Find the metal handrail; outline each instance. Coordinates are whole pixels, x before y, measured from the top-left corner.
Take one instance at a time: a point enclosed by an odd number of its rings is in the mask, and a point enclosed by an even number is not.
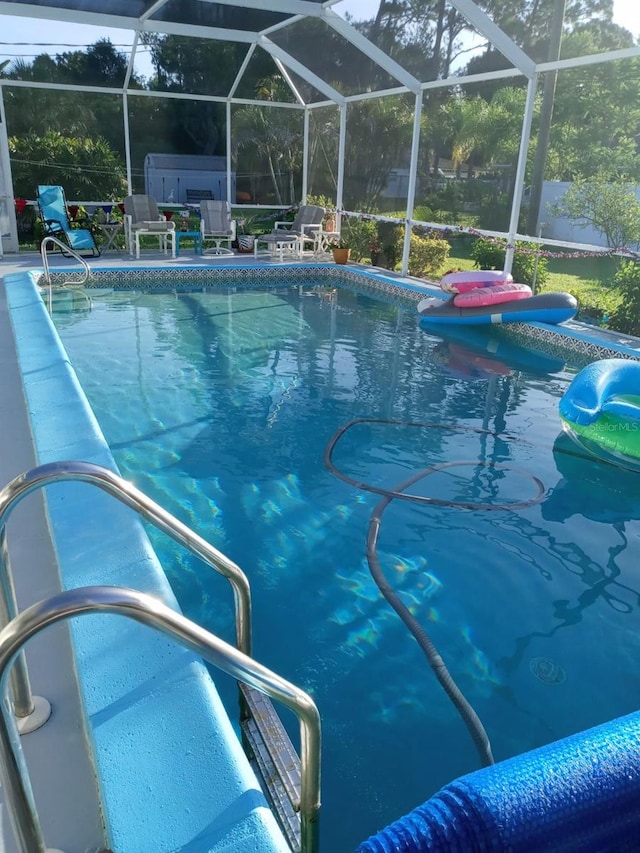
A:
[[[7,625],[0,633],[0,773],[7,803],[21,853],[45,853],[44,841],[28,773],[14,720],[5,700],[9,667],[19,654],[24,643],[43,629],[62,620],[89,613],[116,613],[152,627],[169,636],[233,677],[281,702],[297,715],[300,727],[301,788],[300,792],[301,844],[302,853],[318,853],[318,820],[320,804],[320,755],[321,737],[319,713],[313,699],[306,693],[152,596],[135,590],[117,587],[96,586],[65,591],[29,607]]]
[[[52,284],[47,253],[47,245],[51,244],[57,246],[63,251],[70,255],[81,263],[85,269],[84,277],[79,281],[71,280],[67,281],[63,281],[61,286],[72,285],[83,286],[89,278],[91,273],[88,263],[67,244],[52,235],[47,235],[42,239],[40,252],[44,271],[44,275],[48,288],[48,306],[50,314],[52,310]]]
[[[80,481],[97,486],[139,514],[229,580],[233,588],[236,626],[236,642],[239,650],[250,657],[252,649],[251,624],[251,598],[249,582],[243,571],[223,554],[134,486],[108,469],[94,464],[80,461],[62,461],[42,465],[15,477],[0,492],[0,616],[4,625],[16,618],[18,611],[7,542],[6,527],[9,515],[18,503],[30,493],[51,483],[63,481]],[[12,672],[12,685],[14,712],[17,717],[27,717],[33,712],[34,707],[24,655],[20,655]]]

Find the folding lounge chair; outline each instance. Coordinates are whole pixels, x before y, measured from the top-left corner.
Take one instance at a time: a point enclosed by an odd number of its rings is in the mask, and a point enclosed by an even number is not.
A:
[[[55,237],[79,254],[90,252],[92,257],[98,257],[100,253],[92,233],[88,229],[72,228],[68,216],[64,191],[61,186],[39,185],[37,189],[37,200],[44,229],[45,236]],[[63,255],[70,257],[69,253],[62,250]]]
[[[324,208],[312,205],[301,205],[293,222],[275,222],[276,227],[274,231],[258,238],[260,243],[266,243],[272,253],[277,250],[282,261],[282,255],[284,247],[290,247],[296,254],[301,255],[306,242],[310,242],[315,245],[318,234],[322,229],[322,223],[325,212]]]
[[[236,234],[235,223],[231,218],[231,208],[228,201],[202,200],[200,204],[201,218],[201,229],[203,248],[206,240],[214,240],[215,246],[207,250],[203,249],[204,253],[217,254],[232,254],[231,243],[235,238]],[[227,243],[226,247],[221,246],[223,242]]]
[[[134,247],[137,260],[140,256],[140,235],[147,235],[158,236],[159,248],[166,254],[168,250],[168,240],[172,244],[172,257],[176,258],[175,223],[171,221],[167,221],[165,217],[159,213],[156,200],[151,196],[145,195],[131,195],[124,198],[125,222],[125,235],[129,253],[133,255]]]

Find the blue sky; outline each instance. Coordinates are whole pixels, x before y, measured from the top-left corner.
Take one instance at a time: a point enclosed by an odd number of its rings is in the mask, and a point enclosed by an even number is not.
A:
[[[66,22],[45,21],[7,16],[0,16],[1,23],[0,48],[0,60],[7,58],[23,57],[28,61],[35,55],[44,52],[55,54],[70,50],[75,46],[85,46],[94,42],[101,38],[108,37],[114,44],[123,46],[131,44],[133,34],[128,30],[109,29],[70,24]],[[640,37],[640,21],[639,0],[614,0],[614,22],[629,29],[636,37]],[[334,7],[341,14],[348,11],[356,18],[372,17],[378,8],[378,0],[345,0]],[[148,76],[151,72],[151,64],[145,60],[145,53],[141,51],[136,68],[137,72]],[[14,42],[27,43],[13,46]]]

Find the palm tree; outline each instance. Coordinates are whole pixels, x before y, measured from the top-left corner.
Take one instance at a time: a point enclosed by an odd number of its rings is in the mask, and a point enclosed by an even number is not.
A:
[[[295,183],[301,167],[302,133],[302,116],[299,111],[265,106],[248,105],[237,110],[233,122],[233,137],[238,150],[260,155],[253,162],[266,161],[277,204],[294,203],[297,199]],[[266,101],[285,100],[283,91],[284,84],[277,78],[267,78],[260,81],[257,92],[257,97],[264,97]]]

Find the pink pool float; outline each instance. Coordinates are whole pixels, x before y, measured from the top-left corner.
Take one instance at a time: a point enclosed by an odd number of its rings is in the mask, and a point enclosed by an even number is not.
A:
[[[445,274],[440,281],[440,286],[442,290],[449,293],[460,294],[465,293],[478,288],[490,288],[504,284],[509,284],[514,282],[511,274],[502,271],[490,270],[474,270],[472,271],[458,271]]]
[[[534,296],[530,287],[524,284],[514,283],[510,273],[493,270],[477,270],[473,271],[452,271],[445,274],[440,281],[441,289],[451,295],[445,300],[435,297],[426,297],[418,303],[417,309],[421,319],[421,325],[440,324],[461,324],[465,325],[496,324],[515,322],[542,322],[557,324],[572,319],[577,312],[577,302],[570,293],[545,293]]]
[[[529,286],[512,282],[499,284],[489,287],[480,287],[461,293],[456,294],[453,298],[453,304],[459,308],[464,308],[493,305],[532,297],[532,291]]]

